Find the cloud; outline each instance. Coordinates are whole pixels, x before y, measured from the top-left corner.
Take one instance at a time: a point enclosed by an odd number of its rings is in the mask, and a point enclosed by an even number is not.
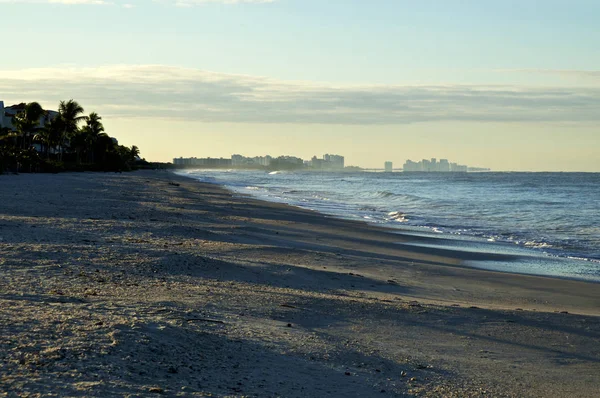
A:
[[[532,75],[542,75],[573,79],[578,80],[584,80],[588,82],[593,82],[597,83],[600,82],[600,70],[570,70],[566,69],[562,70],[558,69],[557,70],[549,69],[502,69],[496,71],[503,73],[523,74]]]
[[[142,66],[110,66],[98,68],[73,68],[33,69],[14,71],[0,71],[0,99],[16,101],[39,101],[47,106],[61,100],[75,98],[88,110],[95,110],[107,117],[155,117],[194,120],[210,122],[360,124],[364,125],[409,123],[439,121],[565,122],[579,121],[600,122],[600,88],[569,87],[551,88],[509,86],[457,85],[401,86],[364,85],[352,86],[282,81],[261,77],[236,75],[157,65]]]

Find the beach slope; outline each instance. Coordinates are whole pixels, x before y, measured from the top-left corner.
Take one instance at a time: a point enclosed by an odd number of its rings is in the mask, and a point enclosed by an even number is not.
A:
[[[167,172],[145,172],[118,174],[84,173],[77,174],[0,176],[0,396],[88,396],[165,394],[171,396],[269,396],[302,397],[402,396],[595,397],[600,393],[600,291],[599,284],[479,270],[465,267],[465,261],[496,261],[499,255],[420,247],[410,244],[425,239],[371,225],[331,218],[317,213],[235,195],[215,185],[203,184]]]

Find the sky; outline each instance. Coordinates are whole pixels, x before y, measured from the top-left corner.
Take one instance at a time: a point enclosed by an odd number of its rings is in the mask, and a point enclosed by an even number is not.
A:
[[[0,0],[0,99],[7,105],[38,100],[46,109],[56,109],[60,100],[75,99],[89,112],[99,112],[109,133],[125,145],[137,145],[148,161],[170,161],[175,157],[229,157],[236,152],[247,156],[288,154],[305,158],[332,152],[346,156],[346,164],[375,168],[390,160],[399,168],[406,159],[447,158],[455,162],[502,171],[600,171],[600,1],[592,0],[95,0]]]

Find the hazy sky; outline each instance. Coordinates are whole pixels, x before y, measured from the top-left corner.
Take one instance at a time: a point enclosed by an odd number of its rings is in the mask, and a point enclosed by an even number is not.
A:
[[[406,160],[435,157],[500,170],[537,170],[600,171],[600,0],[109,0],[0,0],[0,35],[3,39],[0,60],[0,99],[8,104],[38,100],[47,108],[56,108],[59,100],[74,98],[89,112],[96,111],[103,116],[107,132],[127,145],[138,144],[145,159],[167,161],[177,156],[211,156],[287,154],[308,158],[314,154],[335,153],[346,155],[346,164],[380,168],[387,159],[399,166]]]

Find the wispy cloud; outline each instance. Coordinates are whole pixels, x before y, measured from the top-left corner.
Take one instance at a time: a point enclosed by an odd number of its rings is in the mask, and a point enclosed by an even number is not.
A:
[[[534,75],[542,75],[557,76],[569,78],[583,79],[587,79],[596,81],[600,81],[600,70],[580,70],[558,69],[502,69],[497,72],[510,73],[514,73]]]
[[[75,98],[89,109],[94,109],[109,117],[158,117],[220,122],[375,124],[398,124],[431,121],[600,121],[600,88],[567,87],[551,88],[507,86],[458,85],[402,86],[341,86],[303,82],[288,82],[259,77],[227,74],[164,66],[114,66],[98,68],[65,68],[0,71],[0,98],[26,101],[37,100],[47,104],[57,103],[61,99]]]

